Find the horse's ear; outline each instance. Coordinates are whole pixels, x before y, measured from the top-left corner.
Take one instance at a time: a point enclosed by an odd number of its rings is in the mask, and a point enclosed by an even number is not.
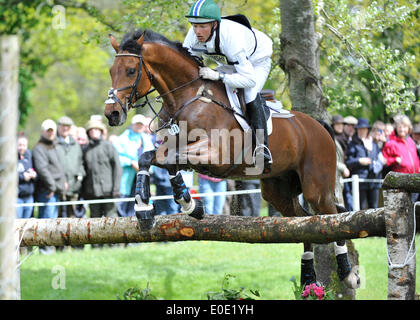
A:
[[[109,35],[110,41],[112,46],[116,52],[117,54],[119,51],[119,45],[116,39],[110,34]]]
[[[141,35],[137,41],[137,44],[141,47],[143,44],[145,36],[146,31],[144,31],[142,35]]]

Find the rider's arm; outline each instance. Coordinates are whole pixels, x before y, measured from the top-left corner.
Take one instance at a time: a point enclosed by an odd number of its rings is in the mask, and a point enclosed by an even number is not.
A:
[[[245,27],[235,23],[229,23],[225,25],[221,23],[220,28],[220,49],[232,63],[234,63],[235,72],[231,74],[226,74],[223,82],[234,88],[251,88],[255,86],[255,71],[253,66],[249,60],[248,56],[255,43],[253,40],[251,44],[249,32]]]
[[[234,65],[236,72],[231,74],[226,74],[224,78],[223,82],[233,88],[250,88],[254,87],[256,83],[255,80],[255,72],[254,68],[251,63],[248,59],[243,49],[239,53],[234,56],[234,58],[237,63]]]

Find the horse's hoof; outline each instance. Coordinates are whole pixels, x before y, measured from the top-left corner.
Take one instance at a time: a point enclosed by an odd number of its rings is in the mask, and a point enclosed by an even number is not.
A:
[[[155,226],[156,222],[154,218],[150,219],[147,219],[139,220],[139,225],[141,230],[149,230],[153,228]]]
[[[156,213],[155,212],[155,208],[153,205],[152,209],[144,210],[138,210],[135,206],[135,212],[141,228],[142,229],[150,230],[155,224],[156,223],[154,217]]]
[[[205,211],[204,210],[204,206],[201,200],[197,199],[195,199],[191,201],[195,201],[195,206],[193,210],[193,211],[188,215],[199,220],[203,219]]]
[[[354,266],[349,274],[343,279],[344,283],[347,287],[352,289],[356,289],[360,287],[360,277],[358,273],[358,266]]]

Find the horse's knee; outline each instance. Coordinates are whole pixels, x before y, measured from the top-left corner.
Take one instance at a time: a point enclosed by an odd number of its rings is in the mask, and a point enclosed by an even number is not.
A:
[[[142,170],[148,170],[150,167],[155,156],[155,150],[151,150],[153,151],[148,151],[143,153],[140,157],[138,161],[139,169]]]

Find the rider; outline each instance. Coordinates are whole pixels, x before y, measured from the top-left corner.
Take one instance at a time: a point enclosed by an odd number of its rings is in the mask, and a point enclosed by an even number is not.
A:
[[[271,169],[272,157],[267,145],[267,134],[266,121],[264,113],[264,101],[259,94],[265,83],[271,69],[272,41],[268,36],[257,30],[238,22],[233,21],[226,17],[222,19],[218,5],[212,0],[199,0],[194,3],[186,17],[192,25],[185,39],[183,44],[193,55],[210,58],[218,64],[216,71],[206,67],[200,67],[199,74],[202,78],[212,80],[220,80],[231,88],[244,88],[246,107],[253,129],[264,129],[264,141],[257,138],[256,154],[263,152],[264,160],[264,172],[268,173]]]

